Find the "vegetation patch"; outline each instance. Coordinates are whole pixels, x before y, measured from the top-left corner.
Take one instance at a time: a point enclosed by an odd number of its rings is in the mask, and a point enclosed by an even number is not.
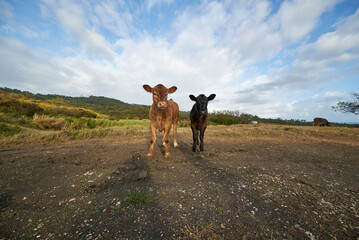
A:
[[[50,117],[45,115],[41,115],[35,114],[33,118],[33,120],[37,125],[40,129],[50,129],[59,130],[63,129],[68,126],[68,124],[66,120],[62,118],[60,118]]]
[[[220,194],[223,193],[223,189],[222,188],[214,187],[208,187],[208,191],[214,193]]]
[[[144,204],[148,202],[149,202],[149,197],[146,193],[142,192],[136,192],[132,193],[129,193],[127,194],[123,203],[126,206],[131,205]]]
[[[187,223],[184,227],[180,229],[182,235],[179,239],[183,240],[188,239],[192,239],[196,240],[203,239],[209,239],[218,240],[223,239],[225,238],[217,233],[216,232],[216,228],[211,224],[207,225],[200,223],[193,225],[192,226]]]
[[[11,136],[17,134],[19,134],[21,132],[21,128],[16,126],[9,126],[9,125],[4,123],[0,123],[0,135],[7,136]]]

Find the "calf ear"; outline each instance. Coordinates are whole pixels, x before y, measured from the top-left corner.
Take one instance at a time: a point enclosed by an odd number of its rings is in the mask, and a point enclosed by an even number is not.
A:
[[[216,94],[212,94],[208,97],[208,101],[209,101],[213,100],[216,96]]]
[[[195,96],[193,95],[189,95],[189,97],[191,100],[196,102],[197,100]]]
[[[177,87],[176,86],[172,86],[172,87],[168,89],[168,93],[174,93],[177,89]]]
[[[148,92],[152,93],[152,88],[148,85],[143,85],[143,88]]]

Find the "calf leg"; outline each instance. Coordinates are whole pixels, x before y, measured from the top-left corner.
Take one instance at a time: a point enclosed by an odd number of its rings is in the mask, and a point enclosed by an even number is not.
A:
[[[200,151],[203,151],[203,145],[204,137],[204,133],[206,128],[205,127],[202,131],[201,129],[200,136]]]
[[[191,126],[192,131],[193,135],[193,149],[192,147],[193,152],[196,152],[196,145],[197,145],[199,144],[197,130],[195,127],[196,126]]]
[[[151,123],[150,128],[150,145],[149,150],[147,156],[150,156],[150,158],[153,154],[153,150],[154,144],[156,140],[156,137],[155,128]]]
[[[176,120],[173,124],[173,131],[174,143],[174,147],[178,148],[176,147],[178,147],[177,138],[176,140],[177,128],[178,123]]]
[[[170,156],[169,147],[169,134],[171,129],[171,125],[173,124],[171,124],[166,128],[165,129],[164,139],[165,151],[165,157],[166,157]]]

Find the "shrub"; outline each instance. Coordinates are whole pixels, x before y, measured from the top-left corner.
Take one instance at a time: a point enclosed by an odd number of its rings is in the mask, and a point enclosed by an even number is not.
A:
[[[86,128],[88,127],[87,123],[87,119],[83,118],[70,118],[70,129],[77,129],[77,130],[81,129]]]
[[[52,129],[59,130],[63,129],[68,126],[68,124],[65,119],[59,118],[51,117],[44,115],[39,116],[38,114],[35,114],[33,118],[33,120],[37,125],[40,129]]]
[[[45,110],[36,104],[22,101],[19,101],[15,99],[1,99],[0,106],[0,111],[5,113],[14,115],[15,116],[20,116],[24,115],[32,118],[35,113],[41,113]]]
[[[252,114],[241,113],[237,110],[238,111],[216,111],[210,114],[209,117],[210,123],[216,125],[220,124],[221,125],[243,124],[248,124],[253,120],[254,116],[250,115]]]
[[[0,135],[9,136],[11,136],[17,134],[21,132],[21,128],[17,127],[18,126],[13,127],[3,123],[0,123]]]
[[[47,114],[52,115],[60,115],[79,118],[85,117],[92,118],[96,118],[97,116],[96,114],[90,111],[84,109],[78,108],[73,108],[58,106],[60,107],[55,107],[51,109],[48,110]]]
[[[0,121],[3,121],[4,122],[8,120],[8,116],[4,113],[0,112]]]

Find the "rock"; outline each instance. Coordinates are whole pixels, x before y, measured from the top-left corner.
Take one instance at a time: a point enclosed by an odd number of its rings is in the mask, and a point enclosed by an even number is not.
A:
[[[147,178],[147,171],[143,170],[140,170],[138,174],[138,179],[137,177],[138,180]]]
[[[143,170],[136,170],[127,172],[124,176],[124,179],[132,181],[144,180],[145,179],[148,177],[148,173],[147,171],[142,169]]]

